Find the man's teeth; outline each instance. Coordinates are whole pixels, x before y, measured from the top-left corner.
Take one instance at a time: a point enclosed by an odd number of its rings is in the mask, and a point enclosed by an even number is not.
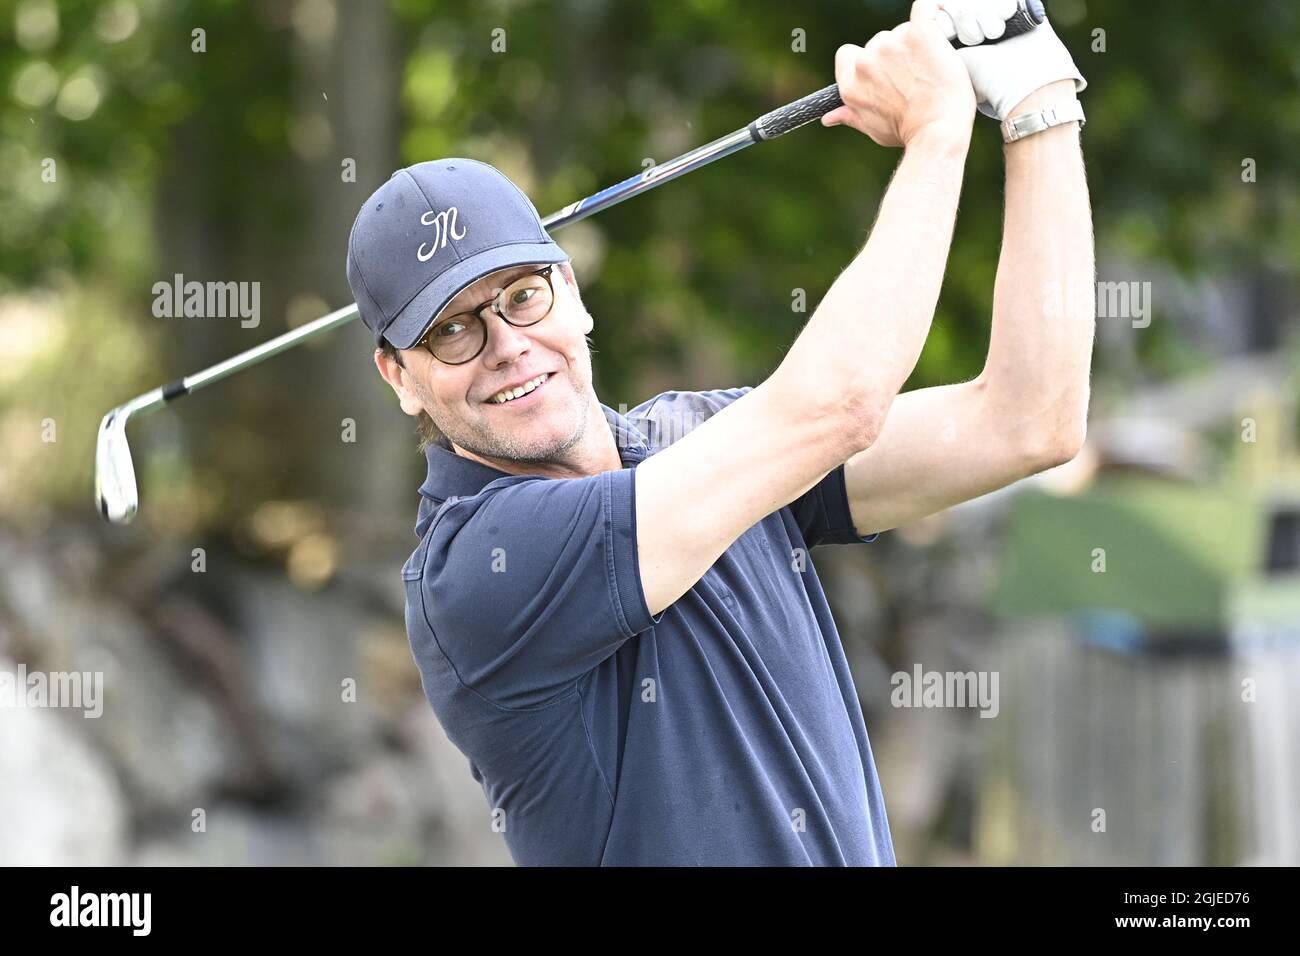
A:
[[[500,404],[522,396],[538,387],[548,379],[550,373],[544,373],[512,390],[503,390],[490,398],[489,402]]]

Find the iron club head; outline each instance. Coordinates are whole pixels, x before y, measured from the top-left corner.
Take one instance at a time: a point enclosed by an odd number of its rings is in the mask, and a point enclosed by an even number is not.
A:
[[[138,509],[138,494],[133,465],[126,433],[126,425],[132,410],[128,404],[109,411],[101,422],[97,438],[95,478],[95,486],[97,506],[105,518],[114,524],[125,525],[133,519]]]

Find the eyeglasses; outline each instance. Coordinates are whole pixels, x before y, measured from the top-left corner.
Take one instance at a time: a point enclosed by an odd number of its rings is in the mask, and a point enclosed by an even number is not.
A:
[[[518,277],[488,300],[470,310],[460,312],[438,320],[419,342],[438,360],[448,365],[459,365],[474,360],[483,350],[487,341],[487,325],[481,314],[482,310],[490,306],[497,315],[512,326],[527,327],[538,323],[549,315],[555,300],[552,275],[554,264]]]

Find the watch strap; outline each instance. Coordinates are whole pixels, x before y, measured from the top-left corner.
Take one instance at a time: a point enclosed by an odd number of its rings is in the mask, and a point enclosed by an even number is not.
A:
[[[1076,99],[1069,102],[1046,107],[1009,118],[1001,124],[1005,143],[1010,143],[1059,125],[1076,121],[1083,127],[1086,121],[1081,103]]]

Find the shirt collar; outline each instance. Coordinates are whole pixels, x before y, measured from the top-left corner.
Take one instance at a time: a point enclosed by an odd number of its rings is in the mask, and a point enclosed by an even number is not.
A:
[[[458,455],[440,441],[425,449],[428,468],[426,478],[419,490],[420,495],[438,506],[451,497],[466,497],[476,494],[488,484],[510,474],[486,464]],[[615,440],[623,467],[630,467],[644,460],[650,452],[644,436],[626,417],[601,402],[601,407]]]

